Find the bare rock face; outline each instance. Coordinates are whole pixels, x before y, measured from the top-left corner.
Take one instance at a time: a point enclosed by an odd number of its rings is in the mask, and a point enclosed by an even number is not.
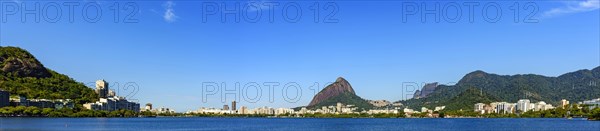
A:
[[[2,72],[11,73],[16,76],[23,77],[34,77],[41,78],[50,77],[51,73],[37,60],[28,52],[19,48],[13,47],[0,47],[0,71]]]
[[[425,98],[435,91],[438,85],[438,83],[436,82],[432,83],[429,83],[424,86],[423,87],[421,90],[417,90],[413,95],[413,97],[414,99]]]
[[[421,91],[420,90],[416,90],[414,94],[413,95],[414,100],[415,99],[419,99],[421,95]]]
[[[308,106],[313,106],[326,100],[330,98],[335,97],[344,93],[349,93],[353,95],[355,95],[355,92],[349,82],[344,79],[345,78],[339,77],[338,77],[336,81],[333,84],[329,85],[318,93],[319,94],[316,94]]]

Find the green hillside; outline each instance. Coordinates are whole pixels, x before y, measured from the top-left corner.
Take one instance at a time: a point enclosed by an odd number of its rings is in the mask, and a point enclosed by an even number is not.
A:
[[[600,97],[600,66],[592,70],[581,70],[574,72],[564,74],[557,77],[550,77],[532,74],[520,75],[500,75],[492,74],[481,71],[472,72],[466,75],[455,85],[450,86],[446,85],[441,85],[430,95],[426,98],[401,101],[404,105],[411,107],[423,107],[447,106],[452,105],[456,102],[465,103],[452,108],[455,109],[472,109],[473,104],[478,103],[477,99],[471,99],[471,97],[464,98],[458,97],[470,88],[474,88],[481,91],[484,95],[483,100],[488,99],[492,100],[496,99],[499,101],[516,102],[520,99],[529,99],[533,101],[544,101],[553,105],[557,105],[561,99],[566,99],[573,102],[576,102]],[[453,103],[452,99],[456,99]]]
[[[360,110],[370,109],[373,108],[373,105],[371,104],[366,100],[354,94],[346,92],[344,92],[339,95],[332,97],[321,102],[313,106],[309,106],[308,108],[310,109],[319,108],[323,106],[335,106],[339,102],[345,105],[353,105],[359,109]]]
[[[0,47],[0,89],[10,92],[12,96],[24,96],[30,99],[71,99],[75,101],[75,103],[80,104],[95,101],[98,97],[97,95],[93,90],[65,75],[56,72],[46,68],[31,54],[25,50],[17,47]]]

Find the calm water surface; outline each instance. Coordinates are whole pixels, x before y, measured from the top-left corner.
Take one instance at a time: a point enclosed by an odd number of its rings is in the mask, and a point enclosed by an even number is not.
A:
[[[476,118],[454,119],[381,119],[362,118],[358,119],[335,118],[0,118],[0,130],[108,130],[361,130],[456,130],[504,130],[508,131],[523,130],[566,130],[570,131],[575,130],[600,131],[600,121],[590,121],[579,119],[513,119],[509,118],[493,119],[480,119]]]

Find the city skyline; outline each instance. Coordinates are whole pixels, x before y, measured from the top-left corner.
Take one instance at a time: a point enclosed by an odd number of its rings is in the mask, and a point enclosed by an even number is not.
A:
[[[9,16],[0,31],[0,46],[17,46],[28,50],[47,67],[86,84],[104,78],[110,83],[119,83],[121,90],[126,83],[133,82],[139,86],[139,91],[132,97],[142,103],[152,103],[156,107],[169,107],[179,111],[194,110],[200,107],[220,107],[234,99],[221,100],[219,95],[210,96],[205,103],[202,97],[203,82],[226,83],[227,87],[234,87],[237,81],[241,84],[277,82],[282,86],[289,83],[298,83],[302,88],[302,98],[294,103],[285,101],[280,92],[276,94],[273,103],[266,96],[256,103],[250,103],[238,100],[239,104],[253,108],[265,106],[278,107],[295,107],[307,105],[315,92],[309,88],[317,82],[320,90],[337,77],[347,78],[352,84],[358,95],[368,99],[394,101],[411,98],[403,95],[411,95],[414,90],[408,91],[401,83],[408,82],[420,84],[435,82],[442,84],[457,82],[464,74],[477,70],[503,75],[526,74],[536,74],[554,76],[581,69],[592,69],[600,63],[599,15],[597,6],[580,6],[587,11],[568,11],[567,7],[591,1],[557,2],[535,2],[539,9],[539,23],[514,22],[509,8],[513,2],[497,2],[504,10],[502,19],[496,23],[487,22],[481,17],[475,17],[475,22],[469,22],[465,19],[455,23],[418,22],[421,17],[411,16],[405,24],[401,15],[404,11],[395,7],[402,6],[402,2],[385,1],[371,3],[347,1],[336,2],[339,10],[336,16],[338,23],[313,23],[308,7],[313,3],[298,3],[305,9],[303,21],[292,23],[279,19],[272,23],[265,21],[253,23],[220,23],[218,17],[209,17],[206,24],[198,12],[203,3],[180,1],[154,1],[150,2],[134,2],[139,6],[138,23],[113,23],[108,15],[99,23],[89,23],[79,19],[73,23],[65,22],[51,23],[19,22],[19,17]],[[107,14],[110,3],[100,3]],[[428,1],[428,6],[436,3]]]

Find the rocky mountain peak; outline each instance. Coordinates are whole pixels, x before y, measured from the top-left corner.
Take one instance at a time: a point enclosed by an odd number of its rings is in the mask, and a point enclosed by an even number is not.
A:
[[[316,94],[311,102],[308,106],[313,106],[326,100],[330,98],[335,97],[342,94],[347,93],[353,95],[355,95],[355,92],[352,87],[349,83],[348,81],[341,77],[338,77],[335,82],[329,85],[322,90],[317,94]]]

